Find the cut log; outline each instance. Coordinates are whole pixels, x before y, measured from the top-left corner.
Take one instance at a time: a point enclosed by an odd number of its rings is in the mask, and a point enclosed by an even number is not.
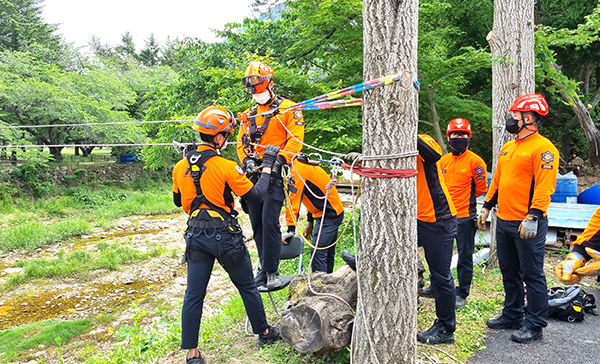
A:
[[[329,294],[327,296],[313,295],[308,288],[308,275],[300,275],[294,278],[290,284],[288,298],[284,310],[280,326],[282,338],[301,353],[317,353],[322,354],[339,350],[350,345],[354,315],[357,299],[357,285],[356,274],[349,266],[345,265],[332,273],[316,272],[311,274],[311,285],[316,292]],[[335,295],[348,303],[352,309],[340,300],[329,295]]]

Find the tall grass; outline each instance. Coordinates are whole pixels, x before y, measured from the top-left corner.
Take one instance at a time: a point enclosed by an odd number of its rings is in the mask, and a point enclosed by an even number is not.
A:
[[[38,222],[33,222],[29,223],[25,222],[12,226],[6,227],[0,230],[0,252],[4,253],[11,250],[23,250],[30,251],[47,244],[65,240],[73,236],[78,236],[84,234],[90,230],[90,223],[83,217],[79,217],[68,220],[48,223]]]
[[[39,199],[32,203],[21,199],[14,200],[10,204],[11,209],[3,210],[0,215],[0,249],[0,253],[15,250],[30,251],[44,245],[64,241],[72,237],[88,233],[95,227],[110,228],[113,221],[118,218],[135,215],[147,215],[175,213],[180,210],[173,204],[170,184],[144,181],[127,185],[128,189],[145,186],[148,190],[133,190],[111,187],[101,187],[94,189],[86,187],[75,187],[64,190],[62,194]]]
[[[40,345],[47,346],[55,345],[56,338],[60,337],[62,342],[66,342],[72,338],[90,330],[93,324],[92,320],[86,319],[70,321],[61,321],[53,319],[43,321],[14,328],[5,330],[0,332],[0,360],[3,362],[12,362],[14,358],[21,353],[40,347]]]
[[[117,243],[113,243],[100,250],[100,252],[91,252],[79,250],[67,255],[61,251],[56,259],[41,259],[23,260],[16,263],[16,266],[25,268],[18,274],[10,277],[7,284],[12,286],[35,279],[46,278],[60,278],[74,275],[80,273],[98,269],[116,270],[120,265],[157,256],[163,253],[166,250],[160,246],[156,246],[148,252],[142,252],[127,246],[123,246]]]

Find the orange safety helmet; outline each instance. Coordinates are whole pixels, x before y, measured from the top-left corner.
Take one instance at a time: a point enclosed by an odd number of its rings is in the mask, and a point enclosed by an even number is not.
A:
[[[513,112],[517,111],[526,112],[535,112],[543,116],[548,114],[548,105],[545,99],[542,95],[538,94],[527,94],[519,97],[514,101],[509,111]]]
[[[216,135],[219,133],[224,132],[231,133],[236,125],[236,121],[232,112],[221,107],[215,106],[209,106],[200,112],[194,121],[192,128],[200,133],[210,135]]]
[[[246,70],[245,74],[242,78],[241,83],[243,87],[245,87],[248,93],[253,94],[259,93],[265,90],[271,81],[272,75],[274,75],[274,71],[270,67],[264,63],[257,61],[252,61]]]
[[[456,118],[452,120],[451,120],[448,125],[446,134],[448,138],[451,132],[467,132],[470,139],[471,135],[471,128],[470,124],[468,120],[463,118]]]

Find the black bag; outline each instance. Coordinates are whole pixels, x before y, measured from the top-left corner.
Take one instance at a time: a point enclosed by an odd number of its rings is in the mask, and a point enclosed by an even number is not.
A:
[[[596,315],[595,308],[596,308],[595,297],[591,294],[586,293],[581,287],[575,286],[564,289],[564,287],[554,287],[549,290],[549,299],[548,303],[549,309],[548,315],[564,321],[572,322],[583,321],[586,312]]]

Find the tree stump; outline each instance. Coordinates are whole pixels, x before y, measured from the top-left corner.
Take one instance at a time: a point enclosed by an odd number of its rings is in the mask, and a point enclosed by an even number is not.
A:
[[[281,337],[300,353],[317,353],[322,354],[339,350],[350,345],[351,338],[357,300],[357,286],[356,273],[347,264],[330,274],[317,272],[311,274],[311,285],[316,292],[336,295],[348,303],[352,309],[338,299],[330,296],[313,295],[308,286],[308,275],[300,275],[294,278],[290,284],[288,297],[281,320]]]

